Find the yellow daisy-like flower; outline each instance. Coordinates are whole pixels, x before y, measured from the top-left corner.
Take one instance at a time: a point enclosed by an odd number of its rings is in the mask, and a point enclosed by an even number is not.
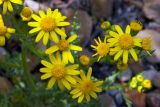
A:
[[[87,75],[86,76],[82,70],[80,73],[80,77],[82,78],[77,77],[76,80],[77,80],[77,84],[74,86],[73,87],[74,89],[69,93],[73,95],[72,97],[73,99],[78,98],[78,103],[81,103],[83,101],[84,97],[85,97],[87,101],[90,101],[90,96],[96,99],[97,97],[96,91],[97,92],[102,92],[102,88],[97,87],[103,84],[103,81],[101,81],[95,82],[90,79],[91,77],[92,72],[92,68],[89,68]]]
[[[15,33],[15,29],[11,28],[9,28],[6,26],[4,24],[3,19],[1,14],[0,17],[0,46],[4,46],[5,44],[5,37],[10,38],[12,33]]]
[[[152,42],[151,37],[147,37],[143,39],[142,42],[142,49],[146,50],[144,51],[148,51],[152,50]]]
[[[39,32],[35,40],[35,42],[39,42],[42,38],[43,36],[43,44],[46,45],[47,45],[49,38],[52,40],[56,40],[58,39],[57,34],[58,34],[64,38],[66,37],[65,31],[59,28],[62,27],[70,25],[70,23],[63,20],[67,19],[66,18],[66,16],[62,16],[62,14],[57,10],[59,9],[55,9],[54,11],[51,11],[50,7],[49,9],[48,7],[46,15],[41,9],[39,12],[39,16],[35,14],[32,14],[32,18],[36,21],[34,22],[30,22],[29,21],[28,26],[34,27],[33,29],[29,31],[29,34],[36,33],[34,32]]]
[[[142,39],[137,37],[132,37],[130,33],[131,29],[129,25],[126,28],[125,32],[124,33],[119,25],[117,25],[116,24],[115,29],[117,32],[110,31],[109,33],[112,37],[107,40],[108,41],[110,46],[114,48],[111,48],[110,51],[110,55],[115,55],[114,58],[115,62],[116,61],[123,55],[123,63],[126,64],[127,64],[128,60],[128,57],[129,53],[130,53],[134,60],[137,61],[138,61],[138,58],[136,52],[134,48],[136,46],[141,47],[141,45]]]
[[[143,26],[141,22],[136,20],[134,20],[130,22],[130,26],[133,31],[138,31],[142,30]]]
[[[23,21],[27,21],[31,20],[32,17],[31,17],[33,13],[32,9],[28,7],[24,7],[21,12],[20,15]]]
[[[13,8],[12,3],[22,5],[23,1],[22,3],[22,0],[0,0],[0,5],[4,4],[3,5],[3,14],[6,14],[8,9],[9,12],[13,12]]]
[[[89,65],[90,61],[90,57],[89,57],[86,55],[82,55],[82,57],[81,55],[79,59],[81,64],[85,66]]]
[[[97,51],[93,56],[99,55],[97,56],[99,56],[98,61],[103,57],[107,55],[109,52],[109,48],[110,50],[108,43],[106,43],[106,38],[105,36],[104,41],[100,41],[102,40],[98,37],[98,42],[95,38],[94,41],[96,42],[97,46],[91,45],[92,49],[93,47],[95,51]]]
[[[49,56],[51,62],[46,62],[48,61],[42,60],[41,62],[45,67],[40,69],[40,72],[43,73],[44,73],[41,77],[42,80],[47,79],[51,78],[50,79],[48,83],[47,88],[47,89],[51,89],[54,85],[56,81],[57,81],[59,88],[62,89],[65,87],[66,88],[69,90],[71,89],[71,84],[75,85],[76,83],[76,79],[73,78],[73,76],[81,74],[79,73],[81,72],[77,70],[79,66],[77,65],[79,64],[68,65],[68,66],[62,62],[64,61],[60,59],[62,58],[61,57],[59,52],[57,52],[56,55],[56,57],[52,55]]]
[[[47,54],[51,54],[57,51],[58,51],[62,52],[62,56],[64,63],[66,63],[67,65],[68,61],[72,63],[74,63],[74,58],[70,50],[78,51],[82,51],[82,48],[79,46],[77,46],[70,43],[77,39],[77,35],[75,34],[71,36],[67,39],[63,38],[65,39],[62,38],[60,41],[58,38],[53,40],[55,41],[53,42],[57,43],[53,46],[49,48],[44,52]]]

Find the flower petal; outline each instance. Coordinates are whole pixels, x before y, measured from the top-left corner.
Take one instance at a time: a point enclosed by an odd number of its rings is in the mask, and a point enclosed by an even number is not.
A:
[[[77,35],[75,34],[71,36],[66,40],[69,42],[69,43],[75,40],[76,38],[77,40]]]
[[[56,80],[53,76],[49,81],[47,87],[47,89],[51,89],[54,85],[56,81]]]
[[[119,35],[120,33],[120,35],[124,34],[123,31],[119,25],[115,25],[115,28]]]
[[[46,45],[47,45],[49,38],[49,32],[46,32],[43,37],[43,44]]]
[[[41,63],[42,64],[47,67],[52,69],[53,65],[50,63],[44,60],[42,60]]]
[[[47,74],[43,74],[41,77],[41,80],[47,79],[51,77],[52,75],[52,73],[45,73]]]
[[[90,80],[92,73],[92,68],[90,66],[87,73],[87,79]]]
[[[131,29],[129,25],[127,25],[125,32],[126,34],[130,34]]]
[[[80,97],[79,95],[78,102],[79,103],[81,103],[82,102],[84,98],[84,94],[83,93]]]
[[[64,38],[67,36],[65,33],[66,32],[58,28],[55,29],[56,33],[57,33]]]
[[[132,48],[129,50],[132,56],[135,61],[138,61],[138,58],[136,53],[134,49]]]
[[[54,31],[52,31],[50,32],[51,38],[51,40],[55,42],[56,43],[60,42],[59,41],[59,39],[57,35]]]
[[[50,54],[55,52],[59,50],[59,47],[56,45],[53,46],[49,48],[45,51],[46,54]]]
[[[33,28],[33,29],[29,31],[29,34],[35,33],[39,31],[40,30],[42,29],[39,27],[35,27],[37,28]]]
[[[79,46],[77,46],[72,44],[68,47],[72,50],[78,51],[82,51],[82,48]]]
[[[69,90],[71,90],[71,87],[69,83],[67,83],[69,82],[64,79],[63,79],[61,80],[64,86]]]
[[[127,64],[128,60],[128,50],[124,50],[123,53],[123,63],[126,64]]]
[[[68,75],[66,75],[65,78],[67,80],[71,83],[75,85],[76,84],[76,80],[70,76]]]
[[[45,33],[45,31],[41,30],[38,34],[35,40],[35,42],[39,42],[44,35]]]
[[[114,60],[117,61],[119,59],[123,52],[123,50],[121,50],[114,56]]]

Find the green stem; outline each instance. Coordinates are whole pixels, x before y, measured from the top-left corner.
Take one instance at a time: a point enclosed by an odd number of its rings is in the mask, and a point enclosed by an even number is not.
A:
[[[31,73],[29,71],[27,66],[26,57],[26,51],[25,47],[22,47],[22,57],[21,55],[22,59],[22,63],[24,72],[24,76],[26,80],[26,82],[28,85],[32,90],[33,91],[37,90],[36,89],[36,87],[33,80],[32,79]]]

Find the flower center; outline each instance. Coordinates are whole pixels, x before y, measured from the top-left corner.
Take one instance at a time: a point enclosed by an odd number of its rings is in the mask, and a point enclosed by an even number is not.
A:
[[[58,46],[60,51],[65,51],[69,49],[69,42],[68,44],[67,40],[60,40],[58,44],[57,43]]]
[[[119,44],[122,49],[129,49],[133,47],[134,45],[133,37],[129,36],[131,35],[126,34],[122,35],[119,39]]]
[[[5,26],[0,26],[0,36],[4,36],[5,35],[7,31],[7,27]]]
[[[65,65],[59,64],[57,64],[57,66],[56,64],[52,70],[52,74],[56,79],[60,79],[64,77],[66,70],[64,66]]]
[[[44,31],[48,31],[49,32],[53,30],[56,26],[56,24],[54,18],[48,17],[44,18],[41,20],[41,27]]]
[[[93,90],[93,86],[94,86],[93,82],[89,80],[84,80],[86,81],[82,82],[81,87],[82,92],[87,93],[91,92]]]
[[[32,10],[28,7],[24,7],[22,11],[22,15],[27,18],[31,16],[32,14]]]
[[[102,43],[100,44],[99,44],[97,48],[97,52],[98,54],[104,56],[102,55],[106,55],[109,51],[109,47],[106,43]]]

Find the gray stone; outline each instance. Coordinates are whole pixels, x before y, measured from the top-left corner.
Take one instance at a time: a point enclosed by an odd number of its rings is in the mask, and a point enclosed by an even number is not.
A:
[[[114,99],[110,96],[107,94],[103,94],[99,96],[101,104],[102,104],[102,107],[117,107],[115,101],[114,103]]]

